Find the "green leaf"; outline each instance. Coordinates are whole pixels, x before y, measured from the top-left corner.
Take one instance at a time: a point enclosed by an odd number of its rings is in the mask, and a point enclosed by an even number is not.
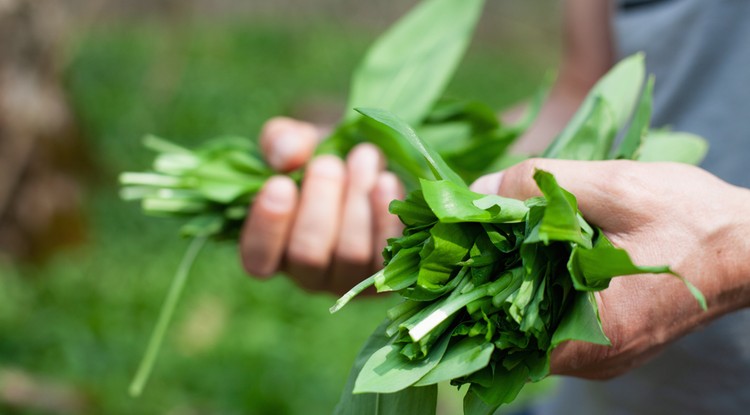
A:
[[[547,201],[542,220],[539,226],[538,234],[540,239],[547,244],[551,241],[566,241],[573,242],[585,247],[591,247],[591,241],[585,238],[579,223],[577,201],[571,193],[560,187],[552,174],[542,170],[535,170],[534,179]]]
[[[524,365],[518,365],[511,370],[507,370],[496,364],[490,386],[486,387],[479,384],[472,384],[467,393],[464,399],[464,415],[491,415],[502,404],[512,402],[516,397],[527,381],[529,374],[529,369]]]
[[[411,386],[437,365],[442,358],[446,350],[450,336],[445,334],[431,349],[429,353],[423,360],[408,360],[401,352],[402,345],[390,344],[378,349],[365,363],[356,380],[353,393],[389,393],[396,392]]]
[[[487,366],[494,349],[493,343],[488,343],[484,338],[474,337],[469,337],[461,340],[449,347],[439,364],[418,381],[414,386],[424,386],[463,377],[475,372]]]
[[[708,145],[705,139],[689,133],[658,130],[660,131],[650,131],[637,151],[637,160],[647,162],[676,162],[694,165],[698,165],[704,158],[708,150]]]
[[[470,40],[475,26],[484,4],[484,0],[430,0],[422,2],[378,39],[354,74],[347,108],[368,107],[382,108],[398,114],[409,123],[419,123],[443,91],[455,70]],[[357,115],[350,110],[345,118],[350,121]]]
[[[595,295],[591,292],[577,292],[567,312],[563,315],[562,319],[554,333],[551,342],[553,348],[565,341],[574,340],[582,341],[596,344],[609,346],[612,344],[603,331],[597,305]]]
[[[414,148],[423,156],[428,163],[434,175],[440,180],[448,180],[460,186],[466,186],[462,179],[449,167],[438,153],[426,142],[419,138],[411,127],[400,118],[385,110],[369,108],[357,108],[356,110],[365,116],[390,128],[397,133],[399,138],[410,144]]]
[[[417,285],[429,289],[435,289],[441,287],[451,276],[458,263],[466,259],[475,238],[467,227],[455,224],[437,222],[430,230],[430,237],[422,248],[420,254],[421,260],[419,264]]]
[[[431,224],[437,220],[436,216],[429,207],[424,199],[423,194],[421,190],[416,190],[409,193],[406,197],[404,201],[396,200],[391,201],[389,208],[389,212],[398,216],[403,223],[408,226],[413,227]]]
[[[580,291],[599,290],[606,289],[612,277],[648,273],[673,273],[668,266],[638,266],[634,264],[625,250],[609,246],[596,246],[591,249],[577,247],[573,248],[568,265],[575,288]]]
[[[626,58],[616,65],[603,77],[597,83],[591,90],[578,110],[561,133],[542,155],[547,158],[558,158],[562,151],[572,144],[570,143],[589,121],[589,117],[595,112],[592,108],[599,99],[606,103],[606,107],[611,111],[614,132],[621,130],[630,118],[639,96],[645,75],[644,55],[640,53]]]
[[[602,160],[607,158],[611,147],[617,133],[617,128],[612,110],[606,100],[599,96],[595,96],[589,109],[590,111],[585,117],[578,130],[574,132],[571,138],[564,146],[559,149],[554,158],[560,159],[577,160]]]
[[[353,394],[354,384],[360,372],[373,353],[391,341],[385,334],[385,329],[389,322],[386,320],[372,333],[359,353],[351,370],[345,387],[339,402],[334,411],[334,415],[388,415],[400,413],[420,415],[432,415],[436,414],[437,389],[435,385],[424,387],[410,387],[394,393],[382,394],[367,393],[363,394]]]
[[[649,128],[652,110],[652,98],[654,82],[653,75],[649,77],[640,99],[639,103],[632,121],[624,138],[615,153],[615,158],[634,159],[637,151],[648,132]]]
[[[606,289],[612,277],[649,273],[649,274],[670,274],[681,280],[698,302],[703,310],[707,310],[707,303],[701,291],[683,277],[673,271],[667,266],[643,266],[635,265],[626,251],[613,246],[600,230],[596,245],[591,249],[582,249],[578,247],[573,248],[568,264],[568,269],[576,289],[582,291],[599,290]]]
[[[383,272],[377,273],[375,279],[375,286],[378,292],[397,291],[408,287],[417,282],[418,274],[420,271],[419,267],[421,246],[408,248],[399,250],[384,269]]]
[[[422,191],[426,202],[440,221],[445,223],[468,222],[499,223],[510,223],[523,221],[528,209],[523,202],[513,199],[506,198],[496,195],[487,195],[474,192],[463,186],[444,180],[439,181],[421,180]]]

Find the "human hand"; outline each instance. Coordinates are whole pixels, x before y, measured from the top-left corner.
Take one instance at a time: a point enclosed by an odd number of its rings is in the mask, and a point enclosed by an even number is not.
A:
[[[602,229],[614,245],[627,250],[637,265],[667,265],[701,289],[708,302],[708,311],[703,312],[680,280],[668,276],[638,275],[614,278],[608,288],[596,294],[604,331],[613,344],[609,347],[574,341],[563,343],[552,354],[551,373],[594,379],[612,378],[640,365],[660,352],[668,343],[724,314],[750,305],[750,270],[748,264],[750,222],[746,213],[750,207],[750,191],[732,186],[696,167],[672,163],[641,163],[629,161],[588,162],[540,159],[531,159],[499,173],[480,178],[471,186],[475,191],[498,194],[523,200],[541,194],[532,178],[535,168],[552,172],[560,185],[576,195],[581,210],[588,221]]]
[[[384,170],[385,161],[379,150],[371,144],[360,144],[351,151],[345,161],[331,155],[322,155],[311,159],[317,144],[324,132],[311,124],[279,116],[268,121],[262,129],[260,141],[265,158],[274,169],[283,173],[295,170],[306,164],[301,191],[288,176],[280,175],[270,178],[254,200],[240,238],[241,259],[247,272],[260,278],[266,278],[282,270],[304,288],[342,293],[383,266],[381,252],[388,238],[400,235],[402,226],[398,218],[387,211],[391,200],[403,197],[401,184],[394,174]]]

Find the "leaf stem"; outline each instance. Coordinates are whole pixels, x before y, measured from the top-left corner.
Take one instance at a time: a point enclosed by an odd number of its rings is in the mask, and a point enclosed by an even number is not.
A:
[[[134,397],[140,396],[153,368],[155,362],[162,342],[178,301],[183,289],[190,270],[197,256],[207,240],[207,237],[196,237],[192,241],[183,257],[181,262],[173,279],[167,295],[161,308],[157,322],[144,355],[129,389],[130,395]]]
[[[367,288],[373,285],[377,276],[384,274],[384,270],[382,269],[371,276],[358,284],[342,296],[336,302],[329,310],[331,314],[335,313],[348,303],[354,297],[359,294]]]

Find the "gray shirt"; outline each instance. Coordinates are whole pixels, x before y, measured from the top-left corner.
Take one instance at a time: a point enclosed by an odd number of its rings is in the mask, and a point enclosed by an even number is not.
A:
[[[728,182],[750,188],[750,0],[630,0],[620,2],[614,23],[618,54],[622,58],[638,51],[645,51],[648,71],[656,76],[654,96],[654,126],[670,125],[676,130],[692,132],[709,139],[710,150],[702,166]],[[612,415],[627,414],[750,414],[750,309],[726,316],[672,344],[659,356],[642,367],[610,381],[598,382],[564,378],[555,396],[535,408],[538,414]]]

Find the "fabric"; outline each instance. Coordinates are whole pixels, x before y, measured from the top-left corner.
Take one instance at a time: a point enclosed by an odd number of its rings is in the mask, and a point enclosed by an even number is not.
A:
[[[648,71],[656,76],[654,96],[654,126],[670,125],[676,130],[692,132],[709,139],[710,151],[702,167],[733,184],[750,188],[750,45],[750,0],[671,0],[649,1],[631,0],[620,2],[614,23],[619,58],[641,51],[645,51]],[[658,357],[644,366],[610,381],[596,382],[565,378],[555,396],[535,408],[535,414],[579,415],[600,414],[624,415],[675,414],[750,414],[750,309],[724,317],[674,343]]]

